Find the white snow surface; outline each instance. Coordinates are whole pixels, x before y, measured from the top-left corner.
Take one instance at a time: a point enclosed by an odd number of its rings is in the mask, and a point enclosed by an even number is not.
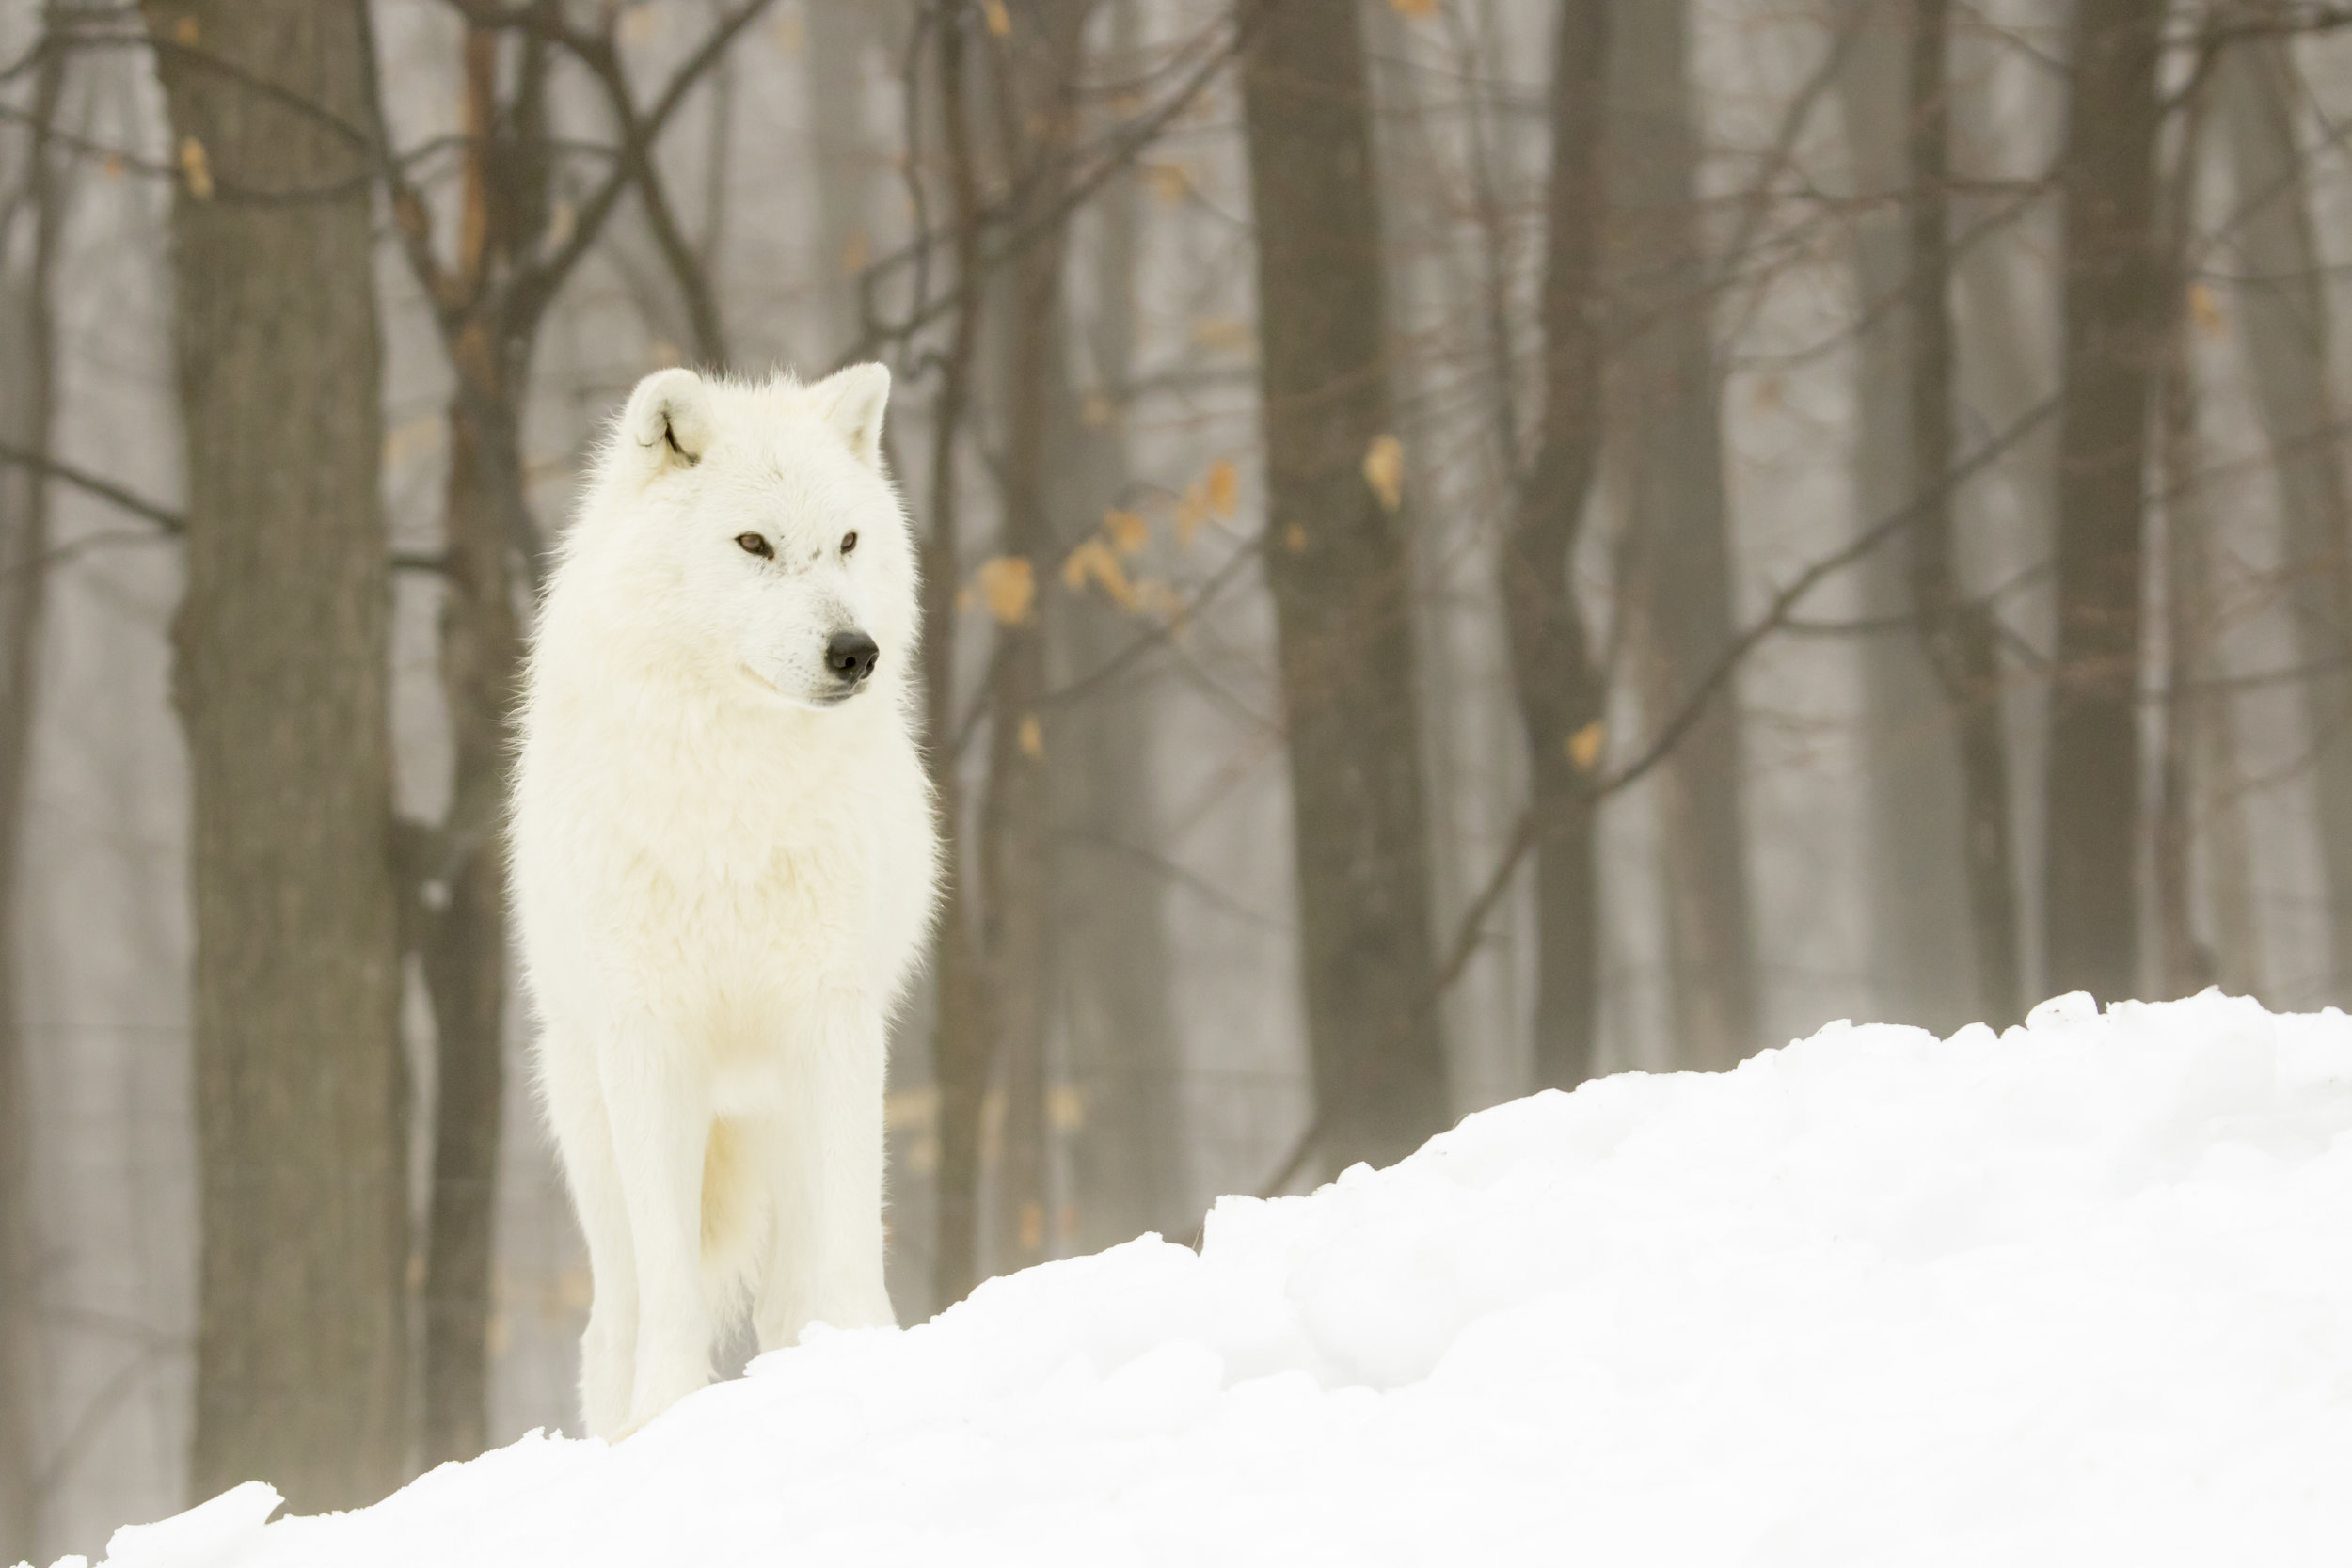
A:
[[[431,1473],[371,1510],[264,1524],[278,1498],[258,1481],[111,1543],[114,1568],[260,1568],[263,1565],[1060,1564],[2342,1564],[2352,1560],[2352,1019],[2282,1015],[2212,994],[2157,1006],[2059,998],[2005,1035],[1839,1025],[1722,1075],[1618,1076],[1480,1113],[1390,1170],[1354,1169],[1311,1197],[1220,1202],[1200,1254],[1153,1238],[993,1281],[932,1323],[903,1331],[824,1332],[696,1395],[619,1446],[538,1435]]]

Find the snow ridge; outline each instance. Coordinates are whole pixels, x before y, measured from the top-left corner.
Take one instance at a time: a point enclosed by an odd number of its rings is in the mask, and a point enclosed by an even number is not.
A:
[[[535,1434],[467,1465],[444,1466],[373,1510],[264,1524],[278,1497],[257,1483],[112,1543],[112,1568],[702,1563],[991,1564],[1612,1563],[1622,1564],[2344,1563],[2352,1545],[2352,1020],[2281,1016],[2215,993],[2170,1005],[2048,1003],[2006,1036],[1838,1024],[1723,1075],[1618,1076],[1480,1113],[1389,1171],[1358,1167],[1310,1198],[1222,1200],[1199,1255],[1153,1238],[994,1281],[933,1323],[905,1331],[826,1332],[691,1399],[619,1448]]]

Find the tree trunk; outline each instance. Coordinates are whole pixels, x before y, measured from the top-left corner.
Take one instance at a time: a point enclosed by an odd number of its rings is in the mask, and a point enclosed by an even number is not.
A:
[[[2236,291],[2256,404],[2273,455],[2286,540],[2288,599],[2299,662],[2315,672],[2302,683],[2310,741],[2314,752],[2319,842],[2332,927],[2330,1003],[2352,1004],[2352,674],[2344,668],[2352,654],[2352,505],[2347,504],[2336,398],[2328,380],[2332,324],[2324,281],[2328,273],[2313,230],[2304,165],[2294,130],[2301,95],[2284,40],[2255,38],[2225,51],[2212,84],[2234,180],[2234,235],[2248,279]]]
[[[1638,531],[1649,703],[1663,713],[1678,709],[1700,676],[1721,657],[1732,639],[1731,557],[1708,260],[1700,216],[1695,103],[1691,87],[1685,0],[1616,0],[1613,35],[1619,99],[1612,182],[1626,270],[1617,293],[1630,338],[1623,352],[1621,398],[1630,434],[1628,488],[1631,527]],[[1683,740],[1661,778],[1673,1006],[1683,1066],[1728,1068],[1762,1044],[1742,797],[1745,765],[1735,690],[1725,690]]]
[[[497,1166],[502,1124],[507,954],[504,871],[496,827],[506,783],[511,705],[519,685],[523,646],[501,515],[476,449],[485,436],[465,415],[461,402],[452,408],[440,670],[454,743],[453,808],[426,884],[433,892],[421,923],[421,957],[437,1038],[434,1158],[424,1292],[424,1464],[470,1458],[486,1448],[487,1355]]]
[[[1592,1069],[1598,995],[1598,902],[1592,782],[1603,753],[1606,683],[1595,661],[1570,571],[1598,457],[1603,422],[1600,262],[1606,204],[1604,158],[1610,21],[1608,0],[1565,0],[1560,8],[1550,103],[1552,158],[1547,195],[1547,256],[1540,309],[1545,348],[1540,431],[1532,467],[1520,479],[1510,533],[1501,562],[1514,683],[1530,761],[1530,809],[1545,826],[1535,847],[1538,975],[1534,1048],[1537,1083],[1565,1089],[1582,1081]]]
[[[1375,451],[1394,440],[1387,378],[1380,235],[1365,66],[1355,0],[1284,0],[1243,9],[1243,101],[1257,234],[1261,380],[1269,512],[1263,560],[1275,605],[1290,759],[1303,977],[1323,1166],[1394,1162],[1451,1121],[1451,1106],[1436,999],[1406,538]]]
[[[0,1560],[40,1560],[43,1517],[38,1418],[40,1267],[36,1212],[19,955],[24,932],[20,888],[30,746],[38,703],[48,583],[50,494],[46,474],[22,465],[0,469]],[[55,425],[56,341],[52,289],[65,201],[51,141],[65,81],[68,51],[55,46],[42,55],[34,83],[21,205],[33,229],[28,266],[0,277],[0,433],[37,460],[49,457]],[[13,251],[7,227],[0,225],[0,257]]]
[[[1088,1253],[1151,1230],[1183,1236],[1196,1216],[1183,1213],[1184,1132],[1168,914],[1162,883],[1133,853],[1159,843],[1152,747],[1157,707],[1149,680],[1137,680],[1061,711],[1051,817],[1064,837],[1056,856],[1057,936],[1066,960],[1058,966],[1073,1081],[1081,1097],[1081,1121],[1070,1144],[1075,1249]],[[1098,221],[1090,267],[1096,310],[1084,332],[1101,402],[1082,409],[1063,379],[1057,421],[1071,452],[1057,488],[1057,514],[1085,525],[1122,500],[1130,477],[1122,399],[1136,370],[1135,293],[1142,222],[1140,187],[1132,176],[1120,175],[1096,199]],[[1064,662],[1072,678],[1100,668],[1145,632],[1143,626],[1098,595],[1090,594],[1057,616]],[[1139,0],[1114,0],[1107,71],[1119,80],[1138,66]]]
[[[2191,307],[2207,98],[2201,95],[2186,107],[2164,193],[2163,222],[2167,321],[2155,436],[2162,499],[2165,676],[2162,746],[2159,754],[2151,889],[2155,906],[2154,974],[2158,996],[2192,995],[2216,978],[2216,955],[2197,935],[2193,888],[2201,694],[2195,689],[2212,635],[2210,592],[2203,569],[2209,523],[2199,467],[2198,436],[2201,400],[2194,341],[2195,314]]]
[[[1907,316],[1911,358],[1906,414],[1917,509],[1909,534],[1909,587],[1923,645],[1952,719],[1964,811],[1962,843],[1978,983],[1976,1019],[2002,1027],[2021,1014],[2023,1005],[2011,802],[1996,626],[1991,605],[1968,597],[1962,588],[1954,499],[1944,482],[1954,467],[1957,355],[1952,310],[1952,250],[1949,232],[1950,95],[1947,67],[1949,0],[1915,0],[1909,69],[1910,257]]]
[[[866,214],[873,155],[864,133],[863,50],[877,30],[874,0],[812,0],[805,8],[807,27],[805,56],[818,244],[818,261],[823,313],[822,351],[829,357],[858,340],[862,328],[857,275],[872,259],[874,244]]]
[[[1869,847],[1870,969],[1879,1016],[1900,1019],[1946,1034],[1984,1014],[1968,911],[1963,795],[1957,735],[1917,624],[1891,626],[1861,643]],[[1852,226],[1850,252],[1861,321],[1855,343],[1854,498],[1862,527],[1897,513],[1918,495],[1923,470],[1911,452],[1912,333],[1903,302],[1913,264],[1908,209],[1913,198],[1905,40],[1918,22],[1915,5],[1841,0],[1839,26],[1858,28],[1838,77],[1855,198],[1864,203]],[[1892,545],[1868,554],[1858,567],[1864,617],[1893,620],[1915,615],[1903,548]]]
[[[2055,991],[2087,990],[2105,1000],[2130,997],[2138,990],[2136,865],[2141,776],[2137,715],[2142,583],[2142,499],[2151,380],[2164,349],[2162,269],[2154,227],[2154,162],[2160,117],[2157,76],[2165,7],[2143,0],[2081,0],[2073,23],[2071,124],[2060,169],[2064,216],[2064,356],[2056,570],[2058,619],[2049,758],[2045,912],[2049,987]]]
[[[983,943],[994,1004],[999,1082],[1005,1100],[999,1196],[1005,1221],[1004,1273],[1042,1260],[1048,1253],[1047,997],[1051,990],[1052,835],[1050,762],[1058,761],[1059,736],[1045,726],[1046,610],[1059,551],[1048,515],[1049,440],[1066,376],[1061,331],[1064,230],[1055,213],[1064,188],[1067,151],[1073,134],[1080,36],[1089,7],[1084,0],[1034,0],[1019,8],[1010,35],[996,46],[995,104],[1005,183],[1027,194],[1021,222],[1041,230],[1020,251],[1009,271],[999,405],[1005,410],[1006,435],[999,473],[1003,513],[999,554],[1026,562],[1040,587],[1025,617],[998,623],[991,673],[987,793],[981,824]]]
[[[993,1003],[979,946],[969,883],[972,867],[961,843],[973,825],[961,788],[955,673],[957,600],[961,570],[957,453],[971,387],[985,291],[973,286],[979,273],[980,208],[967,77],[965,30],[952,15],[936,29],[935,80],[940,103],[939,119],[950,194],[958,300],[932,411],[930,531],[922,550],[922,600],[928,752],[946,842],[934,974],[937,999],[932,1046],[939,1148],[935,1196],[932,1294],[934,1309],[944,1309],[967,1294],[978,1279],[979,1193],[982,1118],[993,1033]]]
[[[469,307],[445,319],[444,345],[459,386],[450,404],[439,673],[453,743],[451,803],[444,823],[426,837],[427,863],[411,867],[421,903],[413,921],[436,1031],[437,1085],[430,1215],[425,1252],[422,1459],[427,1465],[474,1457],[487,1446],[488,1324],[491,1313],[496,1180],[502,1129],[508,951],[504,874],[498,829],[506,794],[512,705],[520,688],[524,643],[515,579],[515,515],[529,515],[518,432],[535,324],[481,305],[529,252],[544,226],[548,194],[544,45],[524,40],[513,95],[501,104],[498,34],[469,27],[462,41],[463,150],[457,250],[447,286]]]
[[[2200,733],[2208,701],[2196,691],[2213,626],[2210,589],[2204,572],[2208,525],[2197,470],[2198,404],[2189,312],[2182,308],[2187,293],[2187,275],[2179,273],[2174,287],[2175,316],[2165,375],[2160,433],[2160,465],[2165,499],[2167,659],[2166,704],[2153,887],[2157,905],[2157,958],[2162,996],[2192,995],[2217,978],[2216,953],[2196,935],[2192,875],[2198,813],[2196,796]],[[2175,230],[2172,254],[2184,261],[2181,230]],[[2184,166],[2193,166],[2196,151],[2183,149]]]
[[[360,139],[276,96],[280,91],[352,126],[366,121],[361,6],[344,0],[148,0],[182,179],[173,202],[180,390],[187,434],[186,594],[175,629],[177,690],[193,771],[196,1090],[202,1234],[191,1488],[197,1497],[265,1476],[303,1513],[371,1503],[399,1481],[405,1450],[405,1089],[398,1021],[401,966],[390,844],[386,546],[377,489],[381,422],[368,156]]]

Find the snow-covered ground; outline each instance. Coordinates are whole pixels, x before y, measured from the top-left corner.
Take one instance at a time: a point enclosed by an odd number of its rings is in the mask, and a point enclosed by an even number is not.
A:
[[[1485,1112],[1390,1171],[1355,1170],[1311,1197],[1220,1204],[1200,1254],[1152,1239],[993,1282],[932,1323],[902,1332],[825,1333],[691,1399],[620,1447],[537,1436],[431,1475],[364,1513],[263,1524],[278,1499],[258,1482],[112,1543],[115,1568],[674,1564],[1652,1564],[2282,1565],[2352,1562],[2352,1020],[2285,1016],[2216,996],[2095,1015],[2085,998],[2060,999],[2003,1037],[1838,1026],[1721,1076],[1620,1076]]]

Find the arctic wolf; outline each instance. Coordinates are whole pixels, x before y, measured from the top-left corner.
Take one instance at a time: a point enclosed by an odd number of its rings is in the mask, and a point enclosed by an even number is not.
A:
[[[548,584],[529,663],[511,827],[513,891],[527,979],[538,1020],[537,1073],[589,1251],[595,1292],[582,1348],[581,1403],[591,1434],[623,1436],[709,1380],[713,1335],[747,1293],[761,1349],[788,1345],[814,1320],[844,1327],[891,1323],[882,1261],[885,1030],[926,936],[937,879],[935,825],[914,730],[917,595],[914,541],[879,454],[888,372],[862,364],[807,388],[783,377],[750,386],[668,369],[640,382],[603,447]]]

